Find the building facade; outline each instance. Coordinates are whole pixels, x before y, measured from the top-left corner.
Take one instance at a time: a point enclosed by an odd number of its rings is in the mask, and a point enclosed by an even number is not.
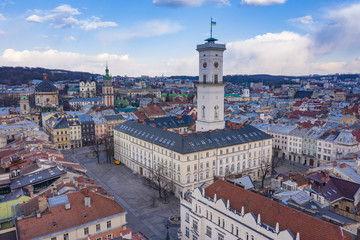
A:
[[[180,208],[181,216],[181,239],[212,240],[210,239],[227,240],[248,240],[263,239],[286,240],[299,240],[326,239],[330,240],[345,239],[353,239],[354,235],[337,225],[328,223],[324,221],[271,200],[258,194],[221,180],[219,180],[205,188],[198,188],[181,196]]]
[[[83,146],[86,146],[93,145],[95,141],[95,125],[94,121],[91,116],[87,115],[81,115],[78,117],[81,125],[81,130],[82,142]]]
[[[67,118],[68,123],[69,127],[70,135],[70,140],[71,148],[77,148],[82,147],[82,142],[81,125],[78,117],[69,115]]]
[[[95,98],[96,96],[96,82],[93,76],[90,81],[82,80],[80,82],[80,97],[83,98]]]

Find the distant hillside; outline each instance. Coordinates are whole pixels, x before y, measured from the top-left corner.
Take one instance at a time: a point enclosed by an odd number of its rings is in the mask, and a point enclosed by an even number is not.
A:
[[[41,68],[16,67],[15,67],[0,67],[0,84],[13,85],[27,84],[31,81],[35,79],[41,80],[43,77],[43,73],[47,73],[48,77],[48,80],[52,82],[64,80],[76,80],[81,78],[87,79],[91,77],[91,73],[85,72],[76,72],[64,70],[49,69]]]
[[[51,69],[39,68],[17,67],[0,67],[0,84],[13,85],[28,84],[31,80],[38,79],[42,79],[43,73],[47,73],[49,81],[53,82],[65,80],[77,80],[81,78],[88,79],[91,77],[91,73],[85,72],[77,72],[65,70]],[[278,76],[262,74],[255,75],[228,75],[224,76],[224,82],[230,82],[234,84],[243,84],[246,82],[262,82],[266,85],[278,87],[285,83],[289,83],[289,79],[295,79],[293,78],[304,79],[316,79],[318,80],[323,77],[336,76],[334,75],[324,75],[302,76]],[[352,79],[360,77],[360,74],[342,74],[336,75],[338,80],[342,80],[347,79]],[[198,80],[198,76],[174,76],[168,77],[174,79],[183,79]],[[95,75],[96,77],[100,75]]]

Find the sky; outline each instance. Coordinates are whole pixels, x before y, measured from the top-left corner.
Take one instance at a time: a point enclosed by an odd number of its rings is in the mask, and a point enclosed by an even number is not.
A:
[[[350,73],[360,73],[360,2],[352,0],[165,0],[79,0],[75,1],[39,0],[0,0],[0,66],[12,66],[39,67],[89,72],[103,74],[107,61],[112,75],[142,76],[198,75],[198,55],[195,45],[204,43],[204,39],[209,37],[211,16],[217,25],[213,27],[213,36],[226,45],[227,49],[224,54],[224,74],[255,74],[296,75]]]

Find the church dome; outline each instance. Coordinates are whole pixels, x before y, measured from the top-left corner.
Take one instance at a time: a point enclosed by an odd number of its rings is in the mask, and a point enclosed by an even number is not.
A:
[[[45,81],[42,82],[38,85],[36,86],[35,91],[38,92],[56,92],[57,90],[57,89],[52,83]]]

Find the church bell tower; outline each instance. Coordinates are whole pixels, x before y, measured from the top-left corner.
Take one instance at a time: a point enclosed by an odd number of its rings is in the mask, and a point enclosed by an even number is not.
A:
[[[114,106],[114,95],[113,80],[111,76],[109,74],[109,70],[107,64],[106,65],[105,75],[104,78],[103,76],[104,84],[102,88],[103,104],[106,106]]]
[[[196,131],[206,131],[218,129],[222,129],[225,127],[224,114],[224,88],[225,84],[223,82],[223,53],[226,49],[225,44],[219,44],[215,42],[218,40],[212,37],[206,39],[204,44],[197,45],[197,50],[199,53],[199,82],[197,85],[197,112]]]

